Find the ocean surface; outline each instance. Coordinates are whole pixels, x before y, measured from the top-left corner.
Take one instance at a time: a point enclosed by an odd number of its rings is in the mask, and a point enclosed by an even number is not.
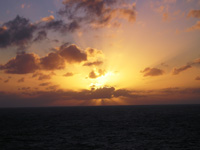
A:
[[[38,108],[0,108],[0,150],[91,150],[170,150],[200,150],[200,105],[172,105],[162,106],[156,105],[158,106],[112,106],[90,107],[60,107]]]

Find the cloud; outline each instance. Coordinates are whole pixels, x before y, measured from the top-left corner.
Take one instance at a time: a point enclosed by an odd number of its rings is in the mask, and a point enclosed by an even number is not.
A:
[[[41,68],[44,70],[53,70],[64,69],[65,67],[65,59],[60,55],[56,52],[51,52],[53,53],[50,53],[46,56],[41,58],[40,61]]]
[[[90,57],[96,57],[98,55],[103,55],[103,52],[100,50],[99,50],[92,48],[88,48],[87,47],[86,52],[89,58]]]
[[[6,64],[2,65],[0,65],[0,70],[4,70],[6,72],[4,73],[17,74],[21,74],[34,73],[35,71],[42,70],[46,71],[55,70],[60,70],[65,68],[66,64],[67,63],[71,64],[76,63],[80,63],[86,61],[87,61],[87,53],[75,45],[68,45],[68,46],[65,44],[59,47],[57,51],[53,52],[51,52],[46,56],[40,58],[40,57],[35,54],[31,53],[27,53],[17,54],[15,58],[10,59]],[[101,62],[94,62],[93,61],[94,65],[99,65],[97,64]],[[89,64],[87,65],[92,65],[90,64]]]
[[[11,80],[7,79],[3,81],[5,82],[3,83],[7,83]]]
[[[75,45],[71,45],[66,47],[61,47],[60,51],[59,52],[60,55],[69,63],[79,63],[83,61],[86,61],[87,59],[87,54],[81,51],[81,49]]]
[[[45,22],[49,22],[55,19],[53,15],[50,15],[50,16],[42,18],[41,21]]]
[[[106,71],[105,73],[105,70],[100,69],[97,71],[92,70],[89,74],[89,78],[90,78],[94,79],[99,77],[105,75]]]
[[[47,80],[51,79],[52,76],[57,74],[53,73],[55,72],[48,73],[50,74],[46,74],[39,72],[37,72],[33,74],[32,77],[33,78],[38,77],[38,80]]]
[[[188,32],[196,30],[200,30],[200,21],[197,21],[197,23],[191,27],[186,30]]]
[[[35,36],[34,42],[39,42],[45,39],[47,39],[47,32],[43,30],[38,32],[36,38]]]
[[[188,103],[192,104],[198,104],[200,103],[199,99],[200,95],[200,88],[169,88],[151,91],[132,91],[124,89],[117,89],[117,90],[113,87],[105,87],[97,89],[77,91],[67,91],[59,90],[57,85],[47,87],[48,91],[39,91],[31,92],[30,87],[26,87],[19,89],[24,91],[24,92],[16,94],[17,93],[0,92],[0,107],[13,107],[44,106],[57,105],[61,103],[66,105],[75,104],[81,105],[83,104],[87,105],[91,105],[91,102],[95,102],[95,100],[107,100],[107,102],[112,102],[116,98],[120,98],[121,104],[133,104],[137,105],[146,104],[188,104]],[[117,103],[111,103],[112,105]],[[69,102],[73,101],[73,103]]]
[[[189,17],[198,18],[200,19],[200,10],[191,10],[188,14],[187,16]]]
[[[164,73],[164,71],[160,69],[156,68],[148,68],[150,67],[146,68],[142,71],[140,72],[144,74],[143,76],[145,77],[148,76],[157,76],[165,74]]]
[[[67,73],[62,76],[69,77],[75,75],[71,72],[67,72]]]
[[[178,75],[180,73],[193,67],[193,66],[200,65],[200,58],[199,58],[197,59],[196,59],[191,62],[190,62],[187,64],[178,68],[174,68],[172,72],[173,75]]]
[[[126,2],[122,2],[114,0],[93,0],[95,1],[87,0],[83,0],[85,1],[79,0],[67,0],[63,1],[64,8],[59,11],[58,13],[62,16],[64,16],[71,20],[81,23],[89,25],[91,27],[97,28],[101,28],[107,26],[114,26],[120,22],[117,22],[117,18],[122,18],[127,20],[133,22],[135,21],[136,17],[135,5],[123,5],[127,7],[122,8],[121,5]],[[79,15],[81,11],[82,15]]]
[[[190,65],[184,65],[186,66],[182,66],[179,68],[174,68],[172,72],[173,75],[177,75],[182,72],[191,68],[193,67]]]
[[[62,20],[53,20],[51,21],[46,23],[42,25],[41,26],[40,28],[44,30],[51,30],[55,32],[59,32],[63,34],[63,33],[72,32],[73,32],[80,27],[77,21],[72,21],[68,23],[66,23]]]
[[[96,61],[92,62],[88,62],[84,63],[83,67],[84,66],[98,66],[103,64],[103,61]]]
[[[200,80],[200,76],[198,76],[194,79],[196,80]]]
[[[39,69],[39,57],[36,55],[32,53],[28,54],[24,53],[26,54],[17,54],[17,56],[8,61],[5,65],[0,65],[0,70],[5,70],[5,73],[16,74],[22,74],[33,73],[37,70]]]
[[[24,76],[23,78],[19,79],[18,82],[19,83],[26,81],[25,80]]]
[[[10,21],[3,24],[3,27],[0,27],[0,48],[6,48],[9,46],[17,46],[19,50],[23,51],[28,45],[30,41],[31,41],[33,37],[33,33],[36,31],[37,27],[37,26],[34,25],[30,23],[30,22],[28,19],[18,16],[16,18]],[[5,27],[7,28],[2,28]]]
[[[39,86],[47,86],[51,84],[51,82],[47,82],[39,84]]]

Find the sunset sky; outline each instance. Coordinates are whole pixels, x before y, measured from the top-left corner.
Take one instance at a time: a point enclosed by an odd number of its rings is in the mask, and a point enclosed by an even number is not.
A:
[[[0,0],[0,107],[24,107],[47,106],[81,106],[112,105],[140,105],[163,104],[200,104],[200,0],[41,0]]]

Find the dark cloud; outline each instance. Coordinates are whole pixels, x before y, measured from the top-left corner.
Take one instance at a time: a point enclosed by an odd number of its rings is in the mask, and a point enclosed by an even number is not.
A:
[[[199,18],[200,20],[200,10],[192,10],[188,13],[188,17]]]
[[[88,62],[84,63],[83,67],[84,66],[98,66],[103,64],[103,61],[96,61],[92,62]]]
[[[87,59],[87,54],[81,51],[80,48],[79,48],[75,45],[71,45],[67,47],[65,47],[61,46],[61,48],[59,52],[60,55],[69,63],[79,63],[83,61],[86,61]]]
[[[48,75],[44,74],[40,74],[38,78],[38,80],[47,80],[51,79],[51,76],[53,75],[49,74]]]
[[[67,73],[62,76],[69,77],[75,75],[71,72],[67,72]]]
[[[35,72],[32,76],[32,78],[34,78],[38,77],[38,80],[47,80],[51,79],[52,76],[57,74],[53,73],[55,72],[48,73],[50,74],[46,74],[39,72]]]
[[[46,56],[40,59],[41,63],[40,61],[41,69],[48,70],[64,69],[65,67],[65,62],[64,58],[60,56],[57,52],[54,52],[50,53]]]
[[[58,12],[61,16],[66,16],[68,19],[86,24],[88,24],[93,27],[96,28],[108,26],[112,25],[113,26],[118,23],[116,18],[124,18],[129,21],[135,21],[136,15],[135,9],[135,5],[128,7],[121,8],[124,2],[125,1],[107,0],[93,0],[95,1],[87,0],[83,0],[85,1],[79,0],[64,0],[63,3],[65,7]]]
[[[194,79],[196,80],[200,80],[200,76],[198,76]]]
[[[100,50],[95,49],[91,48],[87,48],[89,49],[86,49],[86,52],[89,57],[95,57],[95,56],[103,54],[104,53]]]
[[[0,70],[4,70],[6,72],[4,73],[17,74],[21,74],[34,73],[35,71],[42,70],[57,70],[64,69],[66,65],[66,62],[71,63],[69,64],[76,63],[80,63],[84,61],[87,61],[87,53],[83,51],[75,45],[72,45],[66,46],[66,44],[62,45],[61,46],[57,51],[49,53],[48,55],[40,58],[40,57],[32,53],[27,53],[17,54],[15,58],[13,58],[3,65],[0,65]]]
[[[47,86],[51,84],[51,82],[47,82],[39,84],[39,86]]]
[[[19,50],[23,51],[29,44],[33,37],[33,35],[37,28],[38,27],[34,25],[30,23],[30,22],[28,19],[18,16],[16,18],[8,22],[4,23],[2,27],[0,27],[0,48],[6,48],[9,46],[17,46]]]
[[[19,79],[18,82],[19,83],[26,81],[25,80],[24,76],[23,78]]]
[[[177,75],[182,72],[191,68],[193,67],[190,65],[184,65],[186,66],[182,66],[178,68],[174,68],[172,72],[173,75]]]
[[[94,79],[99,77],[105,75],[106,71],[101,69],[100,69],[97,71],[92,70],[89,74],[89,78],[90,78]]]
[[[40,28],[44,30],[51,30],[55,32],[59,32],[63,34],[64,33],[70,32],[74,32],[76,29],[80,28],[80,27],[77,21],[72,21],[68,23],[67,23],[62,20],[53,20],[53,21],[45,23],[42,23],[42,25],[40,25]]]
[[[9,79],[4,80],[4,83],[8,83],[9,81]]]
[[[38,32],[36,38],[35,36],[34,42],[40,42],[45,39],[47,39],[47,32],[44,30]]]
[[[60,101],[65,102],[66,106],[70,100],[82,102],[87,105],[91,104],[92,100],[107,100],[110,102],[114,98],[120,98],[120,101],[124,102],[127,104],[135,104],[139,105],[144,104],[182,104],[186,103],[195,104],[200,104],[200,88],[188,88],[184,89],[178,88],[169,88],[153,91],[131,91],[124,89],[119,89],[117,90],[113,87],[106,87],[98,89],[87,90],[77,91],[67,91],[59,90],[57,85],[53,86],[47,87],[48,91],[41,91],[31,92],[29,87],[24,87],[19,90],[24,91],[20,94],[10,93],[4,92],[0,92],[0,107],[8,107],[39,106],[48,106],[52,104],[59,104]]]
[[[5,73],[16,74],[21,74],[34,73],[38,68],[39,70],[39,59],[35,54],[29,53],[31,54],[17,54],[17,56],[8,61],[5,65],[2,65],[0,66],[0,70],[5,70]]]
[[[150,67],[146,68],[142,71],[140,72],[144,74],[143,76],[145,77],[148,76],[159,76],[164,74],[164,71],[160,69],[156,68],[148,68]]]

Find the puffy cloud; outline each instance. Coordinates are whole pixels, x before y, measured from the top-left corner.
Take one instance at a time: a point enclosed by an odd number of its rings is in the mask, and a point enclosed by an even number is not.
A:
[[[71,72],[67,72],[67,73],[62,76],[69,77],[75,75]]]
[[[53,53],[50,53],[46,56],[41,58],[40,61],[41,61],[40,64],[42,69],[46,70],[50,70],[63,69],[65,68],[65,61],[63,57],[62,57],[57,53],[51,52]]]
[[[187,16],[190,17],[196,18],[200,18],[200,10],[191,10],[188,14]]]
[[[6,73],[15,74],[21,74],[34,73],[38,68],[39,70],[39,57],[36,55],[31,53],[29,54],[24,53],[26,54],[17,54],[17,56],[8,61],[5,65],[0,65],[0,70],[5,70]]]
[[[42,18],[41,21],[45,22],[49,22],[55,19],[53,15],[50,15],[50,16]]]
[[[4,23],[2,27],[0,27],[0,48],[6,48],[9,46],[17,46],[19,50],[24,50],[24,49],[29,43],[32,39],[33,38],[33,34],[36,30],[37,28],[38,27],[34,25],[30,23],[30,22],[28,19],[18,16],[16,18],[8,22]]]
[[[23,78],[19,79],[18,82],[19,83],[26,81],[25,80],[24,76]]]
[[[98,66],[103,64],[103,61],[96,61],[92,62],[88,62],[84,63],[83,67],[84,66]]]
[[[48,55],[40,58],[40,57],[35,54],[31,53],[27,53],[17,54],[15,58],[13,58],[3,65],[0,65],[0,70],[4,70],[6,72],[4,73],[17,74],[22,74],[33,73],[38,70],[47,70],[45,71],[52,70],[57,70],[64,69],[66,65],[66,62],[71,64],[74,63],[80,63],[84,61],[87,61],[87,54],[86,52],[81,50],[80,48],[75,45],[70,45],[68,46],[65,44],[59,47],[57,51],[49,53]],[[100,65],[101,62],[93,62],[93,65]],[[92,65],[92,63],[89,63],[85,65]]]
[[[71,45],[67,47],[61,47],[60,51],[59,52],[60,55],[64,58],[65,58],[65,60],[69,63],[79,63],[83,61],[86,61],[87,60],[87,56],[86,53],[82,52],[76,45]]]
[[[177,75],[182,72],[191,68],[193,67],[190,65],[184,65],[186,66],[182,66],[179,68],[174,68],[172,72],[173,75]]]
[[[92,70],[89,74],[89,78],[90,78],[94,79],[99,77],[105,75],[105,70],[100,69],[97,71]]]
[[[164,73],[164,71],[160,69],[156,68],[148,68],[150,67],[146,68],[142,71],[140,72],[144,74],[143,76],[145,77],[148,76],[157,76],[165,74]]]

